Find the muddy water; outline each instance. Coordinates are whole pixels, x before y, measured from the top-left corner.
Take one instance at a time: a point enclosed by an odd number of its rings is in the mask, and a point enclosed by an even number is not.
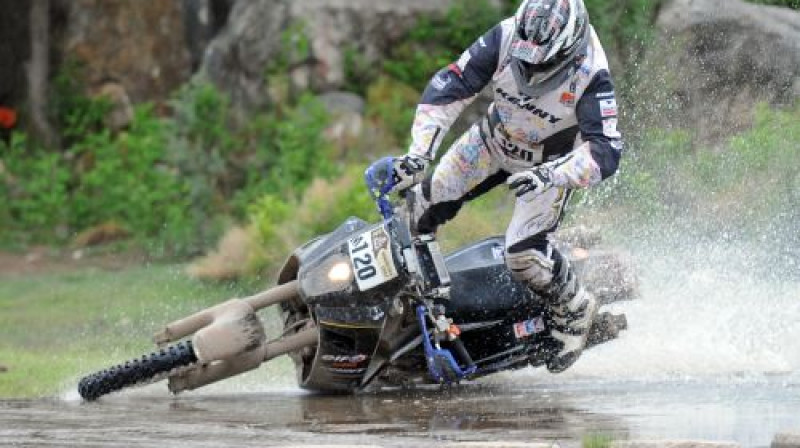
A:
[[[343,444],[383,446],[438,446],[456,442],[479,441],[558,442],[560,446],[578,446],[587,434],[606,434],[618,439],[679,439],[732,440],[746,447],[767,447],[777,431],[800,427],[800,380],[789,377],[765,378],[758,380],[737,378],[647,382],[570,381],[565,384],[531,384],[528,375],[512,374],[499,377],[494,384],[471,384],[445,390],[423,390],[352,396],[311,395],[292,388],[254,393],[192,393],[170,398],[161,387],[151,386],[143,391],[113,395],[91,404],[72,399],[0,401],[0,446],[163,447],[238,447]]]

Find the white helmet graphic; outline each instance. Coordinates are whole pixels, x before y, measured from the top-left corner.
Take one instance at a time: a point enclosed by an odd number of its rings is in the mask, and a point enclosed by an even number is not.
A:
[[[523,0],[515,16],[515,30],[510,51],[512,70],[520,91],[530,96],[537,97],[560,86],[565,80],[575,72],[577,59],[586,52],[589,34],[589,19],[583,0]]]

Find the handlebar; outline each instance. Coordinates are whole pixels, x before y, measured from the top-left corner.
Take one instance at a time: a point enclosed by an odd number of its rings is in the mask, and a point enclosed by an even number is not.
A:
[[[365,171],[365,180],[371,196],[376,203],[379,212],[385,220],[391,220],[394,215],[394,209],[388,198],[388,194],[392,191],[396,184],[394,176],[394,157],[384,157],[371,164]]]

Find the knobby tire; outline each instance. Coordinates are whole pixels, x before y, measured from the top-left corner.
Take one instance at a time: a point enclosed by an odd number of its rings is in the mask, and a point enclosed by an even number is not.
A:
[[[194,352],[191,341],[187,340],[164,348],[156,352],[146,355],[89,375],[81,379],[78,386],[79,394],[87,401],[92,401],[102,396],[137,384],[150,382],[159,375],[167,374],[174,369],[187,366],[198,361]]]

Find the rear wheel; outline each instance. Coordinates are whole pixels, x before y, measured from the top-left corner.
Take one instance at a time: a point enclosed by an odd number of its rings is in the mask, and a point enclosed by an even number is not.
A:
[[[80,380],[78,387],[79,394],[87,401],[92,401],[102,396],[131,386],[148,383],[160,379],[174,369],[190,365],[197,362],[197,358],[194,352],[191,341],[184,341],[177,344],[166,347],[158,351],[89,375]]]

